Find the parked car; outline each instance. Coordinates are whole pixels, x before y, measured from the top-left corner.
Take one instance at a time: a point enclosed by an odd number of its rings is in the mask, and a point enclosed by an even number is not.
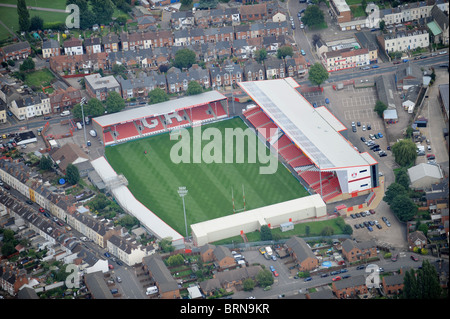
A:
[[[341,272],[337,271],[331,271],[333,272],[330,272],[330,275],[334,276],[332,275],[337,275]]]
[[[398,259],[398,254],[395,254],[397,255],[393,255],[391,258],[391,261],[396,262]]]
[[[371,68],[368,66],[364,67],[361,67],[362,70],[368,70]]]
[[[112,256],[107,252],[105,252],[104,255],[105,257],[109,258]]]
[[[301,48],[301,53],[304,57],[306,54],[306,52],[302,49]]]
[[[308,277],[304,279],[304,282],[311,281],[312,279],[312,277]]]
[[[323,278],[327,277],[330,275],[326,273],[323,274],[322,273],[320,277]]]
[[[379,138],[383,138],[383,134],[381,133],[379,133],[377,134]]]
[[[332,278],[332,281],[335,281],[333,282],[338,281],[342,279],[340,276],[335,276],[337,277]]]
[[[354,225],[355,229],[359,229],[360,228],[359,224],[356,224]]]
[[[361,137],[361,141],[363,142],[367,142],[366,141],[365,137]]]
[[[344,273],[348,272],[348,270],[344,268],[345,269],[341,269],[340,272],[340,273]]]
[[[367,124],[367,130],[371,130],[371,124]]]
[[[364,265],[360,265],[355,268],[358,270],[366,269],[364,268],[367,266]]]
[[[378,68],[380,67],[377,65],[373,65],[372,67],[373,69]]]
[[[45,211],[45,209],[41,207],[39,207],[39,211],[40,213],[44,213]]]
[[[413,261],[417,262],[419,259],[418,260],[417,256],[412,255],[410,256]]]

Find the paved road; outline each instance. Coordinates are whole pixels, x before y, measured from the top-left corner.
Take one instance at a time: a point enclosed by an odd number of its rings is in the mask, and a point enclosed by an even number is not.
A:
[[[62,13],[66,13],[66,11],[61,9],[44,8],[38,7],[29,6],[26,8],[30,9],[43,11],[58,12]],[[18,5],[8,4],[0,3],[0,7],[7,7],[16,8],[17,6]]]

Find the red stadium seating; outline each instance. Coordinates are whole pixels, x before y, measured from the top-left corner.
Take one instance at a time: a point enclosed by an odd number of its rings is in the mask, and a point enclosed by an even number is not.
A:
[[[216,116],[217,117],[222,117],[227,115],[227,114],[224,109],[221,103],[219,102],[213,102],[215,103],[210,103],[212,109]]]
[[[248,119],[252,124],[255,128],[257,128],[271,121],[267,115],[265,113],[261,112],[260,113],[256,113],[254,116],[248,117]]]
[[[264,125],[258,128],[257,129],[258,132],[268,140],[269,140],[269,138],[277,132],[277,125],[272,122],[269,123]]]
[[[301,166],[314,165],[305,155],[299,156],[301,157],[296,158],[289,162],[289,165],[293,167],[293,168]]]
[[[166,125],[164,125],[168,128],[173,128],[178,126],[182,126],[190,124],[189,117],[184,111],[178,111],[177,113],[182,120],[180,121],[176,120],[178,119],[174,117],[171,118],[172,122],[170,125],[170,123],[166,121]],[[166,120],[164,116],[162,116],[160,117],[164,120]]]
[[[105,145],[109,143],[114,142],[114,139],[111,132],[109,131],[103,133],[104,137],[104,141]]]
[[[292,144],[280,150],[279,151],[280,155],[287,161],[289,161],[303,154],[302,153],[294,144]]]
[[[243,115],[247,118],[248,118],[261,111],[260,107],[255,107],[248,110],[244,111],[243,110]]]
[[[116,137],[117,141],[118,141],[129,138],[138,137],[139,133],[134,123],[135,122],[127,122],[129,123],[120,124],[115,127],[118,134]]]
[[[289,138],[285,135],[283,135],[278,139],[277,143],[273,144],[274,148],[278,150],[279,150],[287,146],[292,143]]]
[[[215,118],[214,117],[214,115],[209,108],[209,107],[208,103],[207,105],[200,106],[186,110],[186,113],[188,113],[190,118],[191,118],[192,122],[202,121]],[[209,111],[210,113],[207,112]]]
[[[143,129],[141,132],[143,135],[151,133],[160,131],[164,129],[164,127],[162,123],[159,119],[160,118],[150,117],[152,118],[141,119],[143,120],[136,121]]]

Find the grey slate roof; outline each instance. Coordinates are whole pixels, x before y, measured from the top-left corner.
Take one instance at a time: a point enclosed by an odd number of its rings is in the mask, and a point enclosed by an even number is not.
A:
[[[148,268],[151,273],[153,278],[157,283],[159,290],[161,293],[173,291],[179,289],[176,281],[173,277],[161,258],[159,254],[156,254],[143,258],[143,264],[147,265]]]
[[[304,239],[294,236],[286,242],[286,244],[289,248],[293,250],[296,255],[298,260],[301,262],[306,259],[310,257],[311,258],[317,258],[314,254],[311,249],[307,244]]]

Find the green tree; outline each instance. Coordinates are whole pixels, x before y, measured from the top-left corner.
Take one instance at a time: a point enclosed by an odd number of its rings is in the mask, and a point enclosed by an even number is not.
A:
[[[383,198],[384,201],[390,205],[395,197],[399,195],[406,195],[407,193],[405,188],[400,184],[394,182],[388,187]]]
[[[380,30],[383,31],[384,31],[385,27],[386,24],[384,20],[380,20],[379,25]]]
[[[68,164],[67,168],[66,166],[66,178],[68,182],[72,185],[74,185],[78,183],[80,179],[80,177],[78,169],[75,165],[71,164]]]
[[[309,71],[309,75],[308,78],[310,82],[314,85],[316,85],[319,87],[327,80],[329,76],[328,72],[321,63],[314,63],[316,64],[312,65]]]
[[[306,225],[305,228],[305,235],[308,236],[310,235],[311,231],[311,227],[308,225]]]
[[[149,99],[148,103],[151,104],[161,103],[162,102],[167,101],[169,100],[169,96],[167,94],[163,89],[159,88],[155,88],[155,89],[149,92],[148,95]]]
[[[114,11],[114,7],[111,1],[112,0],[90,0],[91,4],[92,12],[94,15],[98,24],[107,24],[111,22]]]
[[[277,50],[277,57],[280,59],[285,59],[287,55],[288,56],[293,56],[293,51],[292,47],[288,46],[283,46]]]
[[[43,155],[40,160],[39,163],[39,168],[46,171],[51,169],[53,164],[52,159],[51,161],[50,157]]]
[[[181,69],[186,68],[190,68],[196,61],[196,56],[195,52],[189,49],[185,48],[186,49],[182,49],[178,50],[175,54],[175,57],[173,65],[176,67]]]
[[[256,281],[257,281],[259,286],[264,287],[266,287],[272,285],[274,281],[273,278],[272,274],[269,270],[265,269],[259,271],[256,277]]]
[[[395,173],[395,182],[401,185],[406,189],[404,190],[409,190],[410,180],[409,175],[406,168],[404,167],[403,166],[400,170]]]
[[[19,20],[19,27],[20,31],[24,31],[27,32],[30,28],[30,15],[25,0],[18,0],[17,3],[17,12]]]
[[[325,23],[324,15],[321,9],[316,5],[311,5],[306,8],[306,9],[302,18],[302,22],[306,25],[310,27],[314,27],[322,25]]]
[[[416,214],[418,210],[418,208],[416,204],[410,199],[408,195],[404,194],[405,195],[399,195],[395,197],[392,201],[390,205],[390,207],[394,213],[399,219],[401,221],[405,222],[411,220]]]
[[[114,113],[119,112],[125,108],[125,102],[119,93],[118,93],[114,91],[110,91],[106,99],[106,111],[109,113]]]
[[[101,101],[100,101],[96,98],[91,98],[88,102],[83,105],[84,116],[95,117],[99,116],[104,114],[105,110],[105,108]],[[81,109],[81,105],[80,104],[76,104],[73,108],[72,112],[75,119],[82,119],[82,115],[83,113]]]
[[[420,223],[420,225],[418,225],[417,230],[421,231],[423,232],[425,236],[427,236],[428,230],[429,228],[427,224],[425,223]]]
[[[267,57],[267,52],[265,48],[261,48],[261,49],[255,51],[255,60],[260,63],[262,63]]]
[[[261,241],[267,241],[272,240],[272,232],[270,228],[266,225],[262,225],[260,229],[260,235]]]
[[[163,238],[159,243],[159,245],[160,249],[164,252],[170,252],[174,251],[175,248],[172,245],[172,238],[170,237],[166,237],[168,238]]]
[[[182,0],[180,1],[183,6],[188,7],[192,4],[193,0]]]
[[[329,226],[326,226],[322,229],[321,234],[323,236],[330,236],[334,234],[334,230],[333,227]]]
[[[255,285],[255,281],[253,279],[249,278],[248,278],[244,280],[243,285],[244,291],[252,291],[254,289]]]
[[[30,31],[34,31],[43,30],[44,26],[44,22],[42,18],[38,16],[33,16],[30,21]]]
[[[387,111],[387,106],[382,102],[378,100],[375,105],[374,111],[377,112],[377,113],[382,119],[383,115],[383,113],[386,109]]]
[[[405,273],[404,282],[404,288],[402,294],[402,298],[407,299],[437,299],[442,297],[442,289],[439,283],[438,276],[437,272],[435,267],[430,264],[428,260],[424,259],[422,263],[422,268],[415,271],[413,268]]]
[[[396,163],[403,167],[407,167],[414,164],[417,156],[417,152],[416,150],[417,148],[415,144],[412,140],[406,139],[407,140],[402,140],[394,144],[391,148],[393,155],[394,153],[395,161]]]
[[[186,93],[188,95],[195,95],[199,94],[203,92],[203,89],[201,85],[196,81],[191,81],[188,83],[188,87]]]
[[[183,264],[184,262],[184,257],[180,254],[175,254],[177,255],[170,256],[167,260],[168,265],[171,266],[178,266]]]
[[[20,71],[24,72],[27,71],[33,70],[35,67],[35,63],[31,57],[28,57],[28,58],[24,60],[22,64],[20,66]]]

